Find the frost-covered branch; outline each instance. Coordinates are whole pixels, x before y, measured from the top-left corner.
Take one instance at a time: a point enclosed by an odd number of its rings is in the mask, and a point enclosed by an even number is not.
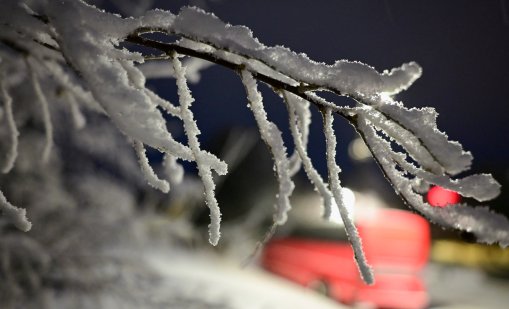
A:
[[[2,169],[2,173],[8,173],[13,167],[18,155],[18,139],[19,133],[15,121],[12,109],[12,98],[7,91],[3,83],[0,80],[0,91],[2,99],[4,103],[5,119],[7,123],[9,131],[10,141],[10,146],[8,151],[6,160]]]
[[[165,193],[168,193],[170,189],[169,183],[165,180],[159,179],[150,165],[147,157],[146,156],[145,149],[142,143],[134,140],[133,145],[135,150],[138,157],[140,166],[143,174],[149,185]]]
[[[220,227],[221,215],[215,195],[215,184],[212,175],[212,162],[206,158],[207,152],[202,151],[198,140],[199,130],[193,114],[190,108],[194,100],[187,85],[185,74],[185,69],[182,65],[175,52],[172,56],[172,62],[177,84],[178,92],[180,103],[180,111],[184,128],[188,141],[190,147],[197,164],[199,174],[203,183],[206,203],[210,210],[210,214],[211,222],[209,226],[209,240],[212,245],[217,245],[220,237]],[[226,174],[226,169],[218,171],[219,174]]]
[[[340,169],[336,163],[336,147],[337,143],[333,127],[333,116],[330,109],[326,109],[323,111],[324,131],[326,143],[326,155],[329,180],[329,185],[331,189],[337,206],[338,206],[339,212],[344,223],[346,232],[349,240],[352,245],[354,251],[354,255],[362,277],[366,283],[370,284],[374,283],[374,276],[371,267],[369,266],[362,248],[361,240],[356,227],[349,215],[347,207],[345,204],[342,189],[339,178]]]
[[[41,106],[42,116],[43,121],[45,129],[46,143],[42,154],[42,158],[43,162],[47,162],[49,160],[50,154],[53,144],[53,129],[48,102],[41,88],[39,80],[36,75],[35,68],[31,63],[32,59],[27,59],[26,62],[28,68],[30,72],[30,76],[32,84],[37,100]]]
[[[456,191],[464,196],[471,197],[480,201],[490,200],[498,195],[500,191],[500,186],[491,175],[484,174],[468,176],[462,179],[454,180],[445,175],[437,175],[426,171],[408,162],[404,153],[394,152],[390,143],[381,136],[374,124],[369,121],[369,113],[360,113],[357,119],[357,127],[387,178],[389,179],[395,189],[407,204],[422,214],[431,221],[448,228],[457,229],[472,233],[476,236],[477,241],[490,244],[498,243],[503,247],[509,246],[509,222],[506,217],[492,212],[486,207],[469,207],[465,204],[453,205],[446,207],[432,207],[423,200],[422,195],[432,183]]]
[[[26,210],[15,206],[10,203],[9,202],[0,190],[0,210],[2,214],[7,217],[9,221],[13,223],[16,227],[23,231],[29,231],[31,228],[31,224],[26,217]]]
[[[421,74],[421,67],[413,62],[382,72],[360,62],[339,60],[332,64],[319,63],[281,46],[265,46],[255,38],[249,28],[226,24],[213,15],[196,8],[186,7],[177,14],[160,10],[149,11],[143,17],[125,18],[104,12],[79,0],[42,1],[6,0],[0,13],[1,100],[9,131],[10,147],[3,166],[4,173],[16,167],[17,137],[23,138],[23,132],[14,120],[16,115],[16,100],[10,89],[23,89],[27,86],[42,109],[29,117],[42,115],[46,139],[43,157],[48,158],[52,143],[51,104],[59,104],[59,92],[65,94],[77,127],[85,126],[83,111],[105,114],[134,145],[144,176],[150,184],[163,191],[169,190],[169,183],[155,175],[145,154],[145,145],[165,154],[165,167],[174,182],[181,179],[182,169],[177,160],[195,162],[204,187],[205,199],[210,211],[209,241],[215,245],[219,241],[221,213],[214,192],[213,171],[220,175],[227,174],[226,162],[202,149],[198,139],[200,131],[191,109],[193,98],[186,83],[194,78],[186,73],[186,65],[192,66],[199,59],[194,75],[207,62],[225,67],[239,74],[246,89],[247,98],[262,137],[273,157],[279,186],[274,224],[284,224],[294,186],[292,178],[301,166],[324,201],[324,216],[328,218],[332,207],[339,207],[362,275],[366,282],[373,282],[372,273],[365,259],[357,232],[344,207],[336,157],[336,142],[332,125],[333,117],[340,116],[356,128],[397,193],[413,208],[432,221],[443,226],[473,232],[479,241],[509,246],[509,220],[484,208],[472,208],[462,204],[435,209],[424,201],[422,194],[433,184],[445,187],[483,202],[498,196],[501,186],[489,175],[472,175],[459,180],[451,177],[470,168],[473,156],[436,127],[437,113],[431,108],[408,108],[393,99],[394,95],[408,88]],[[264,108],[257,83],[265,83],[286,102],[295,151],[289,157],[280,132]],[[322,180],[307,152],[311,107],[324,113],[324,130],[327,147],[328,185]],[[176,79],[180,104],[174,105],[147,88],[145,78],[159,76],[163,70]],[[0,191],[0,206],[5,216],[24,231],[30,227],[23,210],[10,204]],[[164,112],[181,123],[187,138],[187,144],[175,140],[167,128]],[[351,106],[340,106],[320,96],[323,91],[353,99]],[[159,42],[146,36],[153,32],[168,36],[167,42]],[[166,66],[156,69],[145,61],[166,61]],[[401,147],[401,152],[393,150],[394,143]]]
[[[287,92],[282,93],[287,104],[290,123],[290,128],[293,138],[296,150],[305,172],[319,194],[323,201],[324,207],[323,217],[328,220],[332,211],[332,207],[335,207],[335,202],[331,192],[316,169],[315,169],[311,160],[307,153],[307,132],[310,121],[308,107],[309,109],[309,102],[303,100],[298,97]]]
[[[281,132],[274,123],[269,121],[263,105],[261,93],[258,91],[256,81],[250,72],[244,69],[241,73],[242,80],[246,89],[249,104],[259,128],[261,137],[266,144],[274,159],[275,170],[278,178],[279,186],[278,200],[274,217],[274,222],[280,225],[285,223],[287,218],[287,213],[291,208],[289,199],[295,187],[290,175],[290,163],[288,159]]]

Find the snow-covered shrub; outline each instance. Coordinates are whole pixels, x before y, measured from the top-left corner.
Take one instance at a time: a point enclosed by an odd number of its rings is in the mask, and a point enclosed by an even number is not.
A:
[[[336,141],[332,122],[340,117],[352,124],[364,140],[389,181],[407,204],[430,220],[444,227],[472,232],[480,242],[509,246],[509,223],[506,218],[492,212],[486,207],[473,208],[465,205],[450,207],[432,207],[423,200],[422,194],[432,185],[438,185],[483,202],[499,195],[500,186],[490,175],[484,174],[455,179],[454,175],[469,169],[473,156],[436,127],[436,111],[431,108],[408,108],[393,99],[394,95],[408,88],[421,74],[421,67],[413,62],[381,73],[363,63],[340,60],[331,65],[315,62],[282,46],[268,47],[259,42],[246,27],[226,24],[213,15],[192,7],[183,8],[176,16],[169,11],[153,10],[138,18],[124,18],[101,11],[78,0],[44,1],[4,0],[0,12],[0,93],[2,104],[2,119],[9,134],[1,134],[8,146],[2,159],[2,173],[8,173],[16,163],[18,152],[19,123],[27,120],[19,110],[13,92],[26,88],[36,105],[29,108],[32,115],[38,115],[45,131],[44,144],[41,150],[41,161],[49,160],[53,144],[53,128],[51,104],[67,104],[77,129],[86,125],[82,110],[106,114],[131,143],[138,157],[141,171],[150,185],[164,192],[170,191],[170,182],[161,178],[153,171],[145,153],[146,145],[165,154],[165,164],[174,181],[181,178],[182,169],[178,160],[195,162],[204,186],[205,200],[210,210],[209,242],[215,245],[219,242],[221,213],[214,193],[215,187],[214,176],[227,174],[227,165],[221,159],[201,148],[199,137],[200,132],[192,111],[193,97],[187,85],[186,63],[198,69],[204,65],[191,59],[200,59],[223,66],[237,73],[245,86],[247,100],[260,131],[260,135],[274,159],[274,168],[279,184],[273,227],[285,223],[294,186],[292,178],[301,166],[323,199],[324,217],[328,217],[332,207],[338,207],[364,280],[369,283],[373,281],[372,273],[362,250],[361,241],[344,205],[336,158]],[[150,68],[141,69],[141,64],[153,59],[167,59],[178,88],[179,104],[175,105],[148,89],[145,84],[146,74],[151,75]],[[286,103],[295,152],[288,155],[279,127],[268,119],[258,87],[259,82],[267,84]],[[325,181],[316,170],[306,151],[312,107],[322,112],[328,174]],[[0,191],[0,207],[4,218],[22,230],[29,230],[31,226],[24,209],[12,205]],[[188,144],[176,141],[169,132],[162,111],[183,125]],[[351,106],[339,106],[319,95],[324,91],[351,99]],[[169,43],[160,42],[145,36],[155,32],[177,40]],[[159,52],[155,54],[135,52],[125,47],[137,46]]]

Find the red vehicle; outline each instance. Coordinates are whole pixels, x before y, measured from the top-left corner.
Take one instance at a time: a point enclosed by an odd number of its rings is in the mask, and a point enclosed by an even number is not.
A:
[[[343,303],[350,304],[361,303],[380,308],[421,309],[428,305],[428,295],[420,273],[427,261],[430,247],[430,234],[428,222],[420,216],[401,210],[378,209],[376,213],[356,220],[356,225],[360,234],[367,259],[374,269],[376,284],[369,286],[362,282],[353,258],[353,252],[345,237],[338,236],[341,232],[340,227],[312,228],[296,231],[295,235],[275,239],[267,244],[263,254],[262,263],[266,269],[302,285],[321,290],[329,296]]]

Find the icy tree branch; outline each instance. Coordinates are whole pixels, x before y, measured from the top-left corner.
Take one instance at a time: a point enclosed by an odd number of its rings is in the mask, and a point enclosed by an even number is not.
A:
[[[332,207],[336,206],[332,194],[320,175],[314,167],[306,149],[307,143],[306,133],[307,129],[306,123],[311,121],[306,119],[308,116],[306,111],[297,112],[298,109],[305,109],[309,108],[309,104],[306,104],[306,101],[300,101],[298,97],[287,92],[284,92],[283,95],[288,108],[291,132],[294,140],[296,151],[301,161],[305,172],[322,199],[324,204],[324,210],[323,217],[327,220],[330,216]]]
[[[283,224],[290,207],[290,197],[294,188],[292,177],[302,167],[324,201],[324,216],[328,217],[332,207],[339,207],[361,274],[367,283],[373,282],[372,273],[363,253],[360,239],[344,205],[336,162],[336,142],[332,125],[334,115],[339,115],[356,128],[397,193],[412,207],[430,220],[443,226],[472,232],[482,242],[509,246],[509,220],[484,208],[472,208],[461,204],[435,209],[424,201],[422,195],[432,184],[440,185],[483,202],[498,196],[501,186],[489,175],[475,175],[456,180],[451,177],[470,168],[472,157],[458,142],[452,141],[436,127],[437,113],[431,108],[408,108],[393,99],[394,95],[408,88],[421,74],[421,67],[413,62],[381,72],[363,63],[339,60],[332,64],[319,63],[281,46],[265,46],[256,39],[248,28],[226,24],[213,15],[192,7],[183,8],[177,15],[167,11],[153,10],[138,18],[125,18],[104,12],[79,0],[41,1],[5,0],[0,15],[1,98],[9,131],[10,147],[2,171],[7,172],[15,166],[18,133],[14,119],[16,99],[10,90],[30,86],[34,101],[39,103],[46,136],[43,158],[48,158],[53,141],[50,105],[60,102],[50,89],[64,89],[77,127],[84,126],[83,110],[105,114],[128,139],[133,141],[143,173],[149,183],[163,191],[169,190],[169,183],[156,177],[145,155],[145,145],[164,153],[166,168],[175,175],[174,180],[181,179],[181,168],[176,160],[194,161],[204,186],[205,200],[210,212],[209,241],[215,245],[219,241],[221,213],[214,193],[215,185],[212,172],[223,175],[227,172],[226,162],[201,148],[198,138],[200,131],[191,109],[194,100],[187,85],[189,78],[180,58],[190,65],[192,59],[200,59],[202,69],[204,61],[225,67],[239,74],[246,90],[248,100],[262,137],[273,157],[279,186],[274,224]],[[279,128],[268,119],[258,87],[259,82],[266,84],[286,102],[295,152],[288,157]],[[327,147],[328,185],[318,174],[307,152],[311,108],[315,108],[324,114],[324,130]],[[180,104],[176,106],[146,88],[146,77],[156,71],[143,63],[155,59],[169,63],[168,75],[175,76]],[[31,228],[23,210],[10,204],[0,191],[0,208],[6,217],[23,230]],[[178,120],[186,134],[187,144],[176,141],[168,130],[162,112]],[[324,91],[352,99],[352,106],[340,106],[323,98],[320,93]],[[154,32],[178,39],[170,43],[147,38],[146,34]],[[394,151],[393,145],[398,145],[403,151]]]
[[[19,132],[16,125],[12,109],[12,98],[7,91],[3,83],[0,80],[0,91],[2,99],[4,103],[5,118],[8,126],[10,139],[10,148],[9,148],[6,161],[2,169],[2,173],[8,173],[13,167],[18,155],[18,140]]]
[[[147,157],[146,156],[145,149],[142,143],[134,140],[133,145],[135,150],[138,157],[140,166],[143,174],[149,185],[165,193],[168,193],[170,189],[169,183],[165,180],[159,179],[155,173],[150,165]]]
[[[220,229],[221,213],[215,195],[215,184],[212,175],[212,162],[205,157],[207,153],[202,151],[198,140],[199,130],[193,114],[190,108],[194,100],[188,87],[185,76],[185,70],[175,52],[171,56],[176,79],[180,104],[180,111],[183,122],[184,129],[191,149],[197,164],[199,176],[201,177],[204,187],[205,199],[206,203],[210,210],[210,214],[211,222],[209,226],[209,242],[213,245],[217,245],[220,237]],[[226,170],[218,172],[221,174],[226,174]]]
[[[42,158],[43,162],[47,162],[49,160],[51,149],[53,145],[53,127],[52,125],[48,102],[42,90],[33,65],[31,63],[32,60],[29,58],[26,60],[26,64],[30,72],[31,82],[38,101],[41,106],[42,116],[43,121],[45,129],[46,141],[44,149],[42,154]]]
[[[366,259],[365,255],[362,249],[361,240],[356,227],[350,217],[345,203],[339,178],[340,169],[336,163],[336,147],[337,143],[333,127],[333,116],[330,109],[326,109],[323,112],[324,131],[326,143],[326,155],[329,178],[329,185],[331,189],[337,206],[338,206],[339,212],[344,223],[348,238],[354,250],[354,256],[363,279],[367,284],[374,284],[374,274]]]
[[[15,206],[9,203],[9,202],[0,190],[0,210],[4,216],[5,216],[18,228],[23,231],[29,231],[31,228],[31,224],[26,217],[26,210]]]
[[[274,222],[280,225],[285,223],[287,218],[287,213],[291,208],[289,199],[295,187],[290,175],[290,163],[287,157],[286,148],[283,141],[281,132],[274,123],[269,121],[263,105],[261,93],[258,91],[256,81],[250,72],[243,70],[241,73],[241,77],[244,84],[251,109],[258,125],[261,137],[268,147],[274,159],[275,165],[275,170],[278,178],[279,186],[278,200],[274,217]]]

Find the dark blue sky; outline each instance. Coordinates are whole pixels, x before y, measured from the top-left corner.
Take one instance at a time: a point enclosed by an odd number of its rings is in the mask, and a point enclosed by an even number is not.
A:
[[[273,1],[221,0],[195,3],[205,3],[207,8],[224,20],[234,24],[243,24],[251,28],[260,41],[267,45],[284,45],[298,52],[305,52],[313,59],[330,63],[338,59],[360,60],[380,70],[389,69],[404,62],[416,61],[424,68],[424,74],[410,89],[398,96],[407,106],[434,106],[440,114],[439,127],[444,130],[454,139],[460,140],[466,148],[473,151],[477,161],[494,161],[507,166],[509,151],[507,132],[509,93],[509,25],[505,3],[498,0],[468,1],[334,1],[305,1],[285,0]],[[161,6],[175,12],[189,1],[163,1]],[[218,89],[223,95],[213,100],[221,101],[242,100],[227,94],[229,90]],[[214,69],[204,75],[221,74],[221,84],[231,79],[223,80],[223,74]],[[213,85],[202,83],[195,91]]]
[[[281,0],[275,1],[217,0],[191,2],[204,7],[228,23],[245,25],[253,30],[255,36],[266,45],[284,45],[297,52],[304,52],[312,59],[329,63],[339,59],[357,60],[373,66],[380,71],[394,67],[409,61],[417,61],[423,68],[423,76],[408,90],[397,96],[408,107],[433,106],[439,111],[438,126],[454,140],[459,141],[474,154],[474,170],[495,173],[501,182],[507,182],[509,178],[508,108],[509,99],[509,7],[505,0],[394,1],[390,0],[371,1]],[[204,133],[202,138],[205,142],[228,127],[254,125],[252,117],[245,107],[246,101],[240,81],[235,74],[224,69],[216,67],[204,72],[202,82],[191,89],[197,100],[194,110]],[[266,92],[265,103],[275,122],[284,126],[286,119],[284,107],[276,97]],[[311,151],[317,156],[323,153],[320,130],[320,119],[315,117],[315,134],[312,138]],[[346,125],[339,125],[338,130],[339,145],[346,146],[355,133]],[[169,9],[175,13],[190,1],[161,1],[159,8]],[[348,173],[351,169],[351,163],[340,156],[339,161]]]

